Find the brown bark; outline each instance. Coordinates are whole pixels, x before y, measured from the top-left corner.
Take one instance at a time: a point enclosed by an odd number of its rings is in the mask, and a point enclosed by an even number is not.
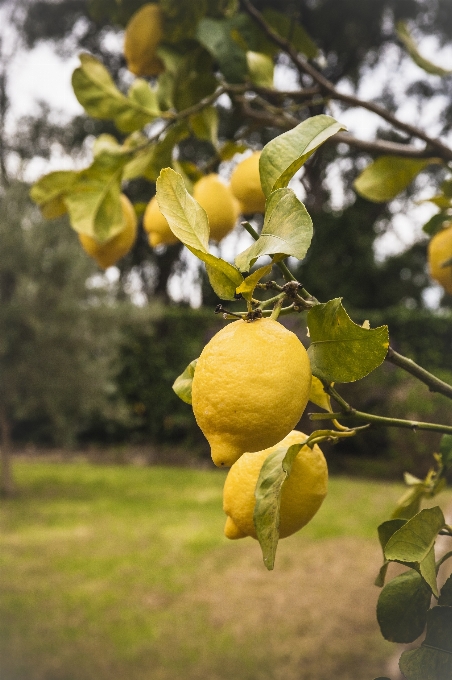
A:
[[[12,497],[15,493],[15,486],[12,474],[12,462],[11,458],[12,450],[10,431],[10,423],[4,405],[0,405],[0,438],[1,443],[0,450],[0,495],[7,497]]]

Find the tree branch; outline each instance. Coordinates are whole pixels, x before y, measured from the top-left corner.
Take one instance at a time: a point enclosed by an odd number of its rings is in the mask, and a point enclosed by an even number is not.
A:
[[[339,92],[331,81],[324,77],[320,72],[298,53],[288,40],[284,39],[270,27],[260,12],[253,6],[249,0],[241,0],[244,9],[259,25],[270,39],[282,49],[289,56],[300,73],[309,75],[320,87],[323,91],[328,93],[331,98],[345,103],[352,107],[359,107],[371,111],[397,128],[408,134],[424,141],[431,149],[431,155],[435,154],[443,159],[448,161],[452,160],[452,150],[437,139],[431,137],[420,129],[399,119],[383,107],[375,103],[363,100],[355,96]]]

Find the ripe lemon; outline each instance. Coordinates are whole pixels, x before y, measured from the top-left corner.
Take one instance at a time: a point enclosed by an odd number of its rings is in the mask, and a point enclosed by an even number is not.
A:
[[[217,466],[230,466],[246,451],[255,452],[277,443],[292,430],[299,420],[306,406],[309,397],[311,381],[311,369],[307,352],[296,335],[273,319],[260,319],[250,323],[240,320],[229,324],[214,336],[204,348],[197,363],[192,386],[192,405],[197,422],[210,444],[212,459]]]
[[[125,225],[124,229],[108,241],[104,243],[100,243],[90,236],[85,234],[79,234],[79,239],[83,248],[89,255],[95,259],[101,268],[106,269],[114,264],[131,250],[135,240],[137,231],[137,221],[134,209],[128,198],[122,193],[120,198]]]
[[[261,186],[259,171],[259,159],[262,152],[255,152],[237,165],[232,174],[230,182],[232,192],[239,201],[241,206],[241,210],[244,214],[255,213],[264,213],[266,199]]]
[[[173,234],[165,217],[160,211],[156,197],[154,196],[147,205],[143,219],[143,226],[149,235],[149,242],[152,247],[162,244],[173,244],[178,242],[177,237]]]
[[[328,474],[326,461],[319,447],[315,445],[311,450],[307,445],[302,448],[295,459],[289,476],[282,485],[279,536],[283,538],[295,533],[309,522],[319,509],[327,493]],[[226,479],[223,495],[223,509],[228,516],[224,531],[227,538],[235,539],[247,536],[257,537],[253,519],[255,500],[254,492],[261,468],[268,456],[281,447],[286,447],[305,441],[308,435],[294,430],[275,446],[255,453],[245,453],[231,468]]]
[[[452,225],[443,229],[433,236],[428,247],[428,259],[431,277],[439,283],[448,293],[452,295],[452,266],[441,267],[441,265],[452,257]]]
[[[227,235],[234,227],[239,214],[239,207],[230,189],[217,174],[212,173],[200,179],[194,186],[193,193],[194,197],[206,212],[209,220],[210,232],[210,238],[215,241],[219,241]]]
[[[163,38],[161,9],[157,3],[149,3],[144,5],[133,14],[126,27],[124,41],[124,54],[129,71],[138,76],[156,76],[164,70],[164,64],[156,54],[156,49]]]

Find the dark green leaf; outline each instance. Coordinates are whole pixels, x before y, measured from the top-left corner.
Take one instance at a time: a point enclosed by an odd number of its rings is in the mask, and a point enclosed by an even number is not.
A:
[[[190,116],[189,120],[190,126],[194,133],[199,139],[208,141],[212,143],[212,145],[216,147],[218,143],[218,127],[219,121],[217,109],[211,106],[205,108],[199,112]]]
[[[423,229],[424,232],[431,236],[437,233],[442,229],[444,224],[451,221],[451,216],[444,212],[440,212],[440,213],[433,215],[428,222],[424,224]]]
[[[354,187],[358,194],[367,199],[374,202],[386,202],[391,200],[406,188],[423,169],[428,165],[437,160],[433,159],[413,159],[404,157],[392,156],[381,156],[364,169],[364,170],[354,182]]]
[[[449,467],[452,463],[452,435],[446,434],[442,436],[440,443],[440,451],[442,458],[442,462],[445,467]]]
[[[266,8],[263,13],[265,19],[276,32],[282,37],[289,40],[296,49],[310,59],[317,58],[319,51],[317,46],[302,26],[292,17],[272,9]]]
[[[119,130],[123,132],[131,132],[139,129],[160,115],[156,94],[144,79],[136,79],[130,89],[127,97],[120,92],[114,83],[108,71],[99,61],[89,54],[80,54],[81,66],[74,71],[72,78],[72,83],[75,95],[88,114],[96,118],[105,119],[112,119]]]
[[[196,359],[191,362],[180,376],[178,376],[173,384],[172,388],[179,398],[187,404],[192,404],[192,384],[196,366],[198,359]]]
[[[433,545],[426,557],[420,562],[419,567],[419,573],[430,588],[432,593],[438,598],[437,577],[435,557],[434,549]]]
[[[39,206],[44,217],[48,219],[52,219],[61,216],[67,212],[67,207],[64,201],[65,196],[77,178],[77,173],[74,171],[55,171],[41,177],[32,187],[30,191],[30,196],[35,203]]]
[[[259,257],[263,255],[270,255],[281,254],[303,259],[309,247],[312,237],[312,221],[304,205],[296,197],[294,192],[289,188],[275,190],[267,199],[265,216],[263,228],[259,239],[243,252],[236,257],[236,264],[241,271],[248,271]]]
[[[435,606],[427,614],[427,630],[426,639],[419,648],[404,652],[400,658],[399,667],[407,680],[450,680],[452,676],[452,607]]]
[[[270,454],[266,459],[261,469],[255,491],[256,501],[253,518],[258,540],[262,551],[264,564],[268,570],[273,570],[279,535],[281,491],[284,482],[289,475],[294,461],[303,444],[295,444],[289,447],[283,447]]]
[[[307,119],[294,128],[270,141],[263,149],[259,162],[261,182],[264,193],[267,197],[276,189],[286,187],[294,175],[317,149],[321,145],[333,135],[346,128],[333,118],[324,114],[320,114]]]
[[[383,361],[386,355],[389,342],[387,326],[370,329],[363,328],[352,321],[341,304],[341,299],[337,298],[326,303],[317,305],[308,312],[307,321],[310,333],[311,344],[308,351],[311,363],[313,374],[320,379],[329,382],[351,382],[361,379],[380,365]]]
[[[374,585],[381,588],[384,586],[387,573],[389,565],[389,561],[385,561],[381,567],[377,576],[374,582]]]
[[[203,18],[198,25],[196,36],[199,41],[210,53],[218,63],[223,74],[228,82],[233,83],[239,83],[244,81],[246,77],[248,69],[246,56],[246,52],[239,46],[232,36],[233,25],[228,19],[221,19]]]
[[[196,0],[196,3],[191,0],[160,0],[160,4],[164,15],[164,21],[163,25],[164,31],[164,42],[177,43],[188,37],[193,37],[195,33],[197,23],[206,13],[208,9],[208,2],[205,0]]]
[[[438,605],[452,607],[452,575],[450,575],[444,584],[441,589],[440,594],[438,601]]]
[[[413,61],[421,68],[428,73],[440,76],[446,76],[452,73],[452,71],[448,69],[444,69],[424,58],[419,52],[416,44],[408,30],[406,25],[403,21],[399,21],[396,28],[398,37],[405,46]]]
[[[434,544],[437,534],[445,524],[444,515],[438,506],[422,510],[394,533],[388,541],[385,548],[385,559],[406,562],[422,562],[427,556]]]
[[[417,572],[413,570],[409,570],[391,580],[383,589],[379,597],[377,605],[377,618],[383,637],[392,642],[406,643],[414,641],[423,632],[431,598],[431,591]]]

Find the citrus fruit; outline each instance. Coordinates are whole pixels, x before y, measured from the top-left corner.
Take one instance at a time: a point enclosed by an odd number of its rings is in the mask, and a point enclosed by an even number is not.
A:
[[[319,447],[315,444],[312,449],[305,445],[299,452],[293,463],[290,474],[282,486],[281,497],[279,537],[284,538],[296,532],[308,523],[319,509],[326,495],[328,474],[326,461]],[[269,455],[281,447],[287,447],[307,440],[307,435],[295,430],[274,446],[256,453],[245,453],[231,468],[225,482],[223,496],[223,509],[228,516],[225,527],[225,534],[230,540],[247,536],[257,537],[253,519],[255,500],[254,492],[262,466]]]
[[[240,211],[236,201],[233,196],[230,189],[217,174],[212,173],[202,178],[194,185],[193,196],[206,212],[209,220],[210,232],[210,239],[218,242],[228,234],[234,227]]]
[[[124,54],[129,71],[138,76],[156,76],[164,70],[163,62],[156,54],[156,49],[162,39],[162,18],[160,6],[155,3],[149,3],[144,5],[133,14],[126,27],[124,41]]]
[[[100,243],[90,236],[85,234],[79,234],[79,239],[83,248],[87,254],[95,259],[101,268],[106,269],[114,264],[131,250],[135,240],[137,231],[137,221],[134,209],[128,198],[122,193],[120,199],[125,225],[123,230],[117,234],[111,239],[104,243]]]
[[[452,225],[443,229],[434,235],[431,240],[428,247],[428,259],[431,277],[439,283],[448,293],[452,295],[452,265],[443,267],[441,265],[452,258]]]
[[[192,402],[194,414],[198,424],[209,442],[214,463],[219,466],[231,466],[245,451],[256,452],[275,444],[290,432],[300,419],[309,398],[311,379],[311,369],[307,352],[295,334],[288,330],[277,321],[270,319],[260,319],[249,323],[241,319],[231,323],[218,332],[203,349],[195,369],[192,388]]]
[[[265,212],[265,196],[262,190],[261,185],[259,171],[259,160],[261,152],[255,152],[237,165],[232,174],[230,181],[231,191],[238,200],[241,206],[241,210],[244,214]]]
[[[173,244],[178,242],[177,237],[173,234],[165,217],[160,211],[156,197],[154,196],[147,205],[143,219],[143,226],[148,234],[149,242],[152,247],[162,244]]]

